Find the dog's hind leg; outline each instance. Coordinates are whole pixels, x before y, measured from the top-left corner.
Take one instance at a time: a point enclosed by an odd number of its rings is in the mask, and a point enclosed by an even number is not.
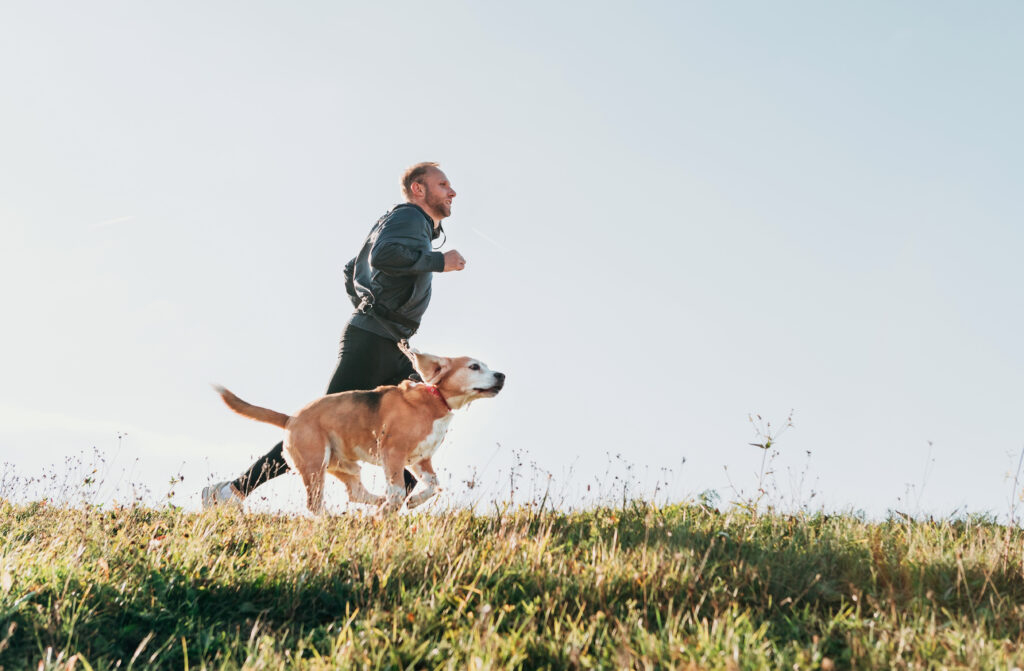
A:
[[[329,467],[328,472],[343,482],[347,489],[350,502],[377,506],[384,502],[384,497],[373,494],[366,489],[361,481],[359,471],[359,466],[354,464],[355,472],[344,470],[337,465]]]
[[[318,431],[302,426],[291,429],[284,449],[288,453],[291,464],[301,477],[307,493],[307,508],[313,513],[318,515],[322,513],[324,508],[323,501],[325,475],[330,455],[330,447],[325,436]]]
[[[314,471],[299,471],[307,492],[307,508],[314,514],[319,515],[324,512],[323,498],[325,481],[323,469]]]

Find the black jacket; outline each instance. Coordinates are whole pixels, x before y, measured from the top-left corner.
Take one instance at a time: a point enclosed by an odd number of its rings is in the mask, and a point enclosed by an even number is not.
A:
[[[344,270],[346,291],[357,310],[350,320],[353,325],[393,340],[398,336],[408,338],[414,334],[430,301],[432,273],[444,271],[444,254],[433,250],[431,243],[436,234],[431,218],[417,205],[406,203],[396,206],[378,220],[371,230],[358,255],[347,264]]]

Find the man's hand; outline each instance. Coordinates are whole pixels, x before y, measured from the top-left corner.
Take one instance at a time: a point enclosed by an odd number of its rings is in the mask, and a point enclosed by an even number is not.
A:
[[[466,262],[464,258],[457,250],[451,250],[444,253],[444,268],[443,272],[458,271],[464,269]]]

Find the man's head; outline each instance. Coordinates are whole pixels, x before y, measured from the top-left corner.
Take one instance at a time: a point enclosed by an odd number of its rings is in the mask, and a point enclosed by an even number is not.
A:
[[[418,205],[426,211],[436,223],[450,215],[452,202],[456,194],[443,171],[441,171],[438,164],[433,162],[422,162],[412,166],[405,171],[402,178],[402,192],[408,202]]]

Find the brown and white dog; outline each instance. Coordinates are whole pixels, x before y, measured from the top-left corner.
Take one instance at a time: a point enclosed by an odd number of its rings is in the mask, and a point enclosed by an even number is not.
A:
[[[330,394],[312,402],[292,416],[249,404],[222,387],[216,387],[225,403],[239,414],[286,429],[284,455],[287,462],[301,476],[307,492],[307,506],[312,513],[322,513],[325,474],[330,473],[346,485],[350,501],[382,506],[382,512],[394,512],[401,508],[406,492],[403,482],[403,470],[408,466],[426,487],[406,500],[409,509],[418,506],[436,494],[440,488],[430,460],[445,436],[454,412],[479,398],[495,396],[504,386],[505,374],[491,370],[480,361],[468,357],[446,358],[404,349],[424,383],[405,381],[396,386],[381,386],[371,391],[352,391]],[[383,466],[388,484],[386,498],[371,493],[363,487],[360,476],[360,461]]]

